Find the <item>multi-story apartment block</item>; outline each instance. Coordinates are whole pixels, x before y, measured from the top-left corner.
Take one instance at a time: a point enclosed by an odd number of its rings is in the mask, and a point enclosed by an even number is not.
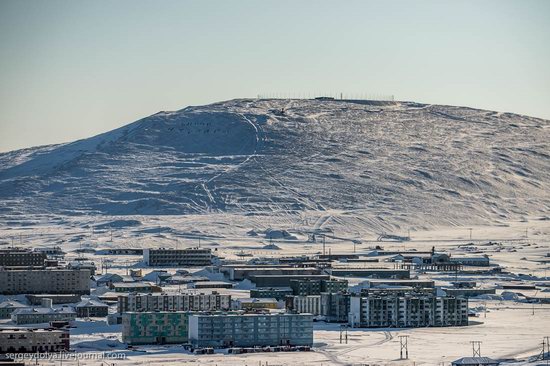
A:
[[[155,344],[186,343],[188,340],[188,321],[189,313],[185,312],[143,312],[139,313],[131,312],[127,312],[122,315],[122,341],[129,344]]]
[[[334,293],[340,292],[347,291],[348,287],[348,281],[344,280],[318,279],[300,279],[298,280],[290,280],[290,286],[294,295],[302,296],[313,295],[318,295],[323,292]]]
[[[307,314],[274,313],[260,314],[235,314],[226,313],[222,314],[190,314],[189,319],[189,342],[196,347],[239,347],[272,346],[290,345],[299,346],[311,346],[313,342],[313,328],[312,323],[313,315]]]
[[[293,293],[292,289],[283,287],[279,288],[267,287],[269,288],[258,288],[250,290],[250,298],[274,298],[278,300],[284,300],[286,296],[292,295]]]
[[[348,289],[348,281],[346,280],[340,280],[332,279],[330,280],[321,280],[321,293],[331,293],[346,292]]]
[[[326,321],[333,322],[347,322],[350,309],[350,293],[343,293],[321,293],[320,297],[321,315],[325,317]]]
[[[290,286],[293,292],[293,295],[300,296],[315,295],[319,295],[321,291],[321,279],[315,279],[311,280],[309,279],[299,279],[290,281]]]
[[[118,313],[131,312],[166,311],[210,311],[229,310],[231,306],[231,295],[223,295],[216,292],[209,294],[175,294],[171,295],[167,294],[130,294],[127,296],[118,296]]]
[[[169,249],[162,248],[158,249],[143,249],[143,258],[146,265],[151,266],[208,266],[212,264],[212,256],[210,248],[197,248],[175,249]]]
[[[42,293],[57,294],[90,294],[90,271],[85,269],[79,270],[54,268],[32,269],[12,269],[0,268],[0,294],[8,295],[17,294],[38,294]]]
[[[16,248],[9,248],[0,250],[0,266],[12,267],[39,267],[43,266],[47,256],[45,253],[38,252],[34,252],[30,249]]]
[[[48,352],[53,352],[68,351],[70,347],[69,331],[51,328],[41,329],[20,328],[14,329],[4,328],[0,328],[0,354],[5,353],[25,353]]]
[[[420,327],[433,326],[437,327],[452,326],[463,326],[468,325],[468,300],[464,298],[446,297],[439,297],[429,293],[410,293],[406,294],[388,293],[355,295],[350,298],[350,305],[349,322],[352,327]]]
[[[309,295],[307,296],[293,296],[292,301],[292,309],[298,313],[307,313],[315,315],[321,314],[321,295]]]

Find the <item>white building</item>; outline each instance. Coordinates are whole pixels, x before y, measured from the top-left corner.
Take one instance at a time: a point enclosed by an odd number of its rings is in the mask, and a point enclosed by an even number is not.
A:
[[[299,313],[307,313],[315,315],[321,314],[321,295],[310,295],[306,296],[293,296],[293,310]]]

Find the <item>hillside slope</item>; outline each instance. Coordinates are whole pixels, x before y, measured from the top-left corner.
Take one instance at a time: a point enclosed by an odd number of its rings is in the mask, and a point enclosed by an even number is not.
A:
[[[72,143],[32,148],[0,154],[0,218],[26,217],[35,214],[74,215],[173,215],[229,212],[252,216],[298,216],[305,211],[318,211],[343,222],[349,219],[357,225],[383,228],[490,223],[519,219],[525,216],[545,216],[550,210],[550,122],[530,117],[458,107],[401,103],[364,103],[337,101],[294,100],[234,100],[200,107],[191,107],[175,112],[161,112],[110,132]]]

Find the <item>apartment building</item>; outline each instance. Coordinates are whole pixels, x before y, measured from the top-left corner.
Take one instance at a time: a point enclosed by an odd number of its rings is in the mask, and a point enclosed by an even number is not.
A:
[[[168,311],[210,311],[229,310],[231,306],[231,295],[223,295],[213,291],[210,295],[202,293],[196,294],[130,294],[127,296],[118,296],[118,313],[131,312]]]
[[[51,328],[38,329],[22,328],[11,329],[9,328],[0,328],[0,354],[11,353],[25,353],[48,352],[53,352],[68,351],[70,347],[69,331]]]
[[[76,313],[74,309],[70,307],[53,308],[45,307],[30,307],[28,308],[21,308],[12,312],[11,319],[14,323],[19,325],[24,324],[29,324],[48,323],[52,321],[72,321],[76,319]]]
[[[321,315],[329,322],[347,322],[350,309],[350,299],[351,295],[348,293],[321,293],[320,297]]]
[[[311,346],[313,342],[313,315],[307,314],[274,313],[258,314],[238,314],[225,313],[221,314],[189,314],[189,342],[196,347],[244,347],[289,345],[300,346]]]
[[[356,296],[351,296],[350,303],[349,323],[353,327],[428,327],[463,326],[468,325],[468,300],[464,298],[458,298],[447,296],[436,296],[432,293],[412,293],[402,294],[389,292],[363,294]]]
[[[128,312],[122,314],[122,338],[123,342],[133,345],[144,344],[157,344],[186,343],[188,340],[188,322],[189,312],[163,312]]]
[[[321,295],[308,295],[306,296],[293,296],[292,301],[292,310],[298,313],[307,313],[315,315],[321,315]]]
[[[210,248],[197,248],[171,249],[161,248],[159,249],[143,249],[143,257],[144,261],[147,266],[208,266],[212,264],[212,256]]]
[[[348,287],[348,280],[322,279],[298,279],[296,280],[290,280],[290,286],[294,295],[302,296],[313,295],[319,295],[323,292],[334,293],[345,291],[347,291]]]
[[[292,289],[283,287],[279,288],[267,287],[269,288],[258,288],[250,290],[250,298],[274,298],[278,300],[284,300],[286,296],[292,295],[293,293]]]
[[[108,314],[109,306],[99,301],[91,299],[85,299],[75,305],[75,309],[78,317],[82,318],[89,317],[106,317]]]
[[[5,295],[30,294],[41,294],[45,293],[54,294],[90,294],[90,271],[85,269],[80,270],[72,269],[53,268],[27,269],[22,268],[12,269],[0,268],[0,294]]]
[[[47,257],[46,253],[39,252],[35,252],[29,249],[17,248],[9,248],[5,249],[0,249],[0,266],[4,266],[9,267],[9,266],[18,267],[40,267],[44,265],[44,261],[48,258]]]

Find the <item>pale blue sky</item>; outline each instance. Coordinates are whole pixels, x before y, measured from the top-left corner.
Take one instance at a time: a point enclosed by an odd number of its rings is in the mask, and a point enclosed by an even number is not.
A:
[[[524,114],[550,119],[550,1],[521,0],[513,1],[219,1],[139,1],[52,1],[0,0],[0,151],[83,138],[118,127],[161,110],[170,110],[240,97],[253,97],[262,92],[299,92],[332,91],[394,94],[398,100],[469,106]]]

